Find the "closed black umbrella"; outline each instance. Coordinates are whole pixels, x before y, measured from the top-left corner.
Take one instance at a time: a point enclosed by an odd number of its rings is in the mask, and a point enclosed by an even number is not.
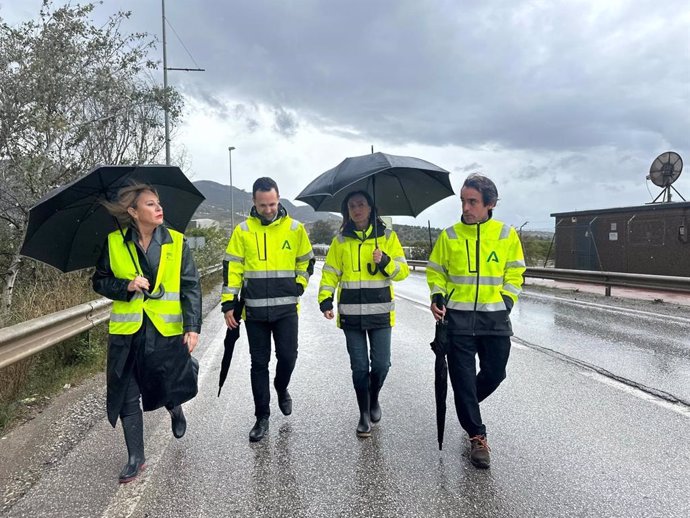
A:
[[[205,198],[177,166],[151,165],[128,166],[106,165],[97,167],[78,180],[54,190],[49,193],[30,209],[27,231],[20,253],[48,264],[64,272],[70,272],[95,265],[108,234],[119,226],[101,203],[105,200],[115,201],[119,190],[133,181],[150,185],[157,190],[163,207],[166,225],[183,233],[197,208]]]
[[[360,156],[347,158],[337,166],[325,172],[311,182],[296,198],[310,205],[317,211],[339,212],[343,199],[351,192],[361,190],[370,194],[379,210],[379,215],[416,216],[433,204],[454,194],[449,179],[449,172],[429,162],[418,158],[386,154],[378,152]]]
[[[219,378],[218,398],[220,396],[221,390],[227,377],[234,351],[235,345],[240,336],[240,325],[233,329],[227,328],[226,335],[224,341],[224,353],[221,362],[221,366]],[[237,305],[233,310],[235,320],[239,323],[244,305],[244,300],[240,299]]]
[[[442,450],[445,429],[446,403],[448,387],[448,369],[446,357],[448,341],[447,336],[447,324],[446,320],[436,321],[434,341],[430,345],[436,356],[434,371],[435,375],[434,382],[434,388],[436,408],[437,436],[439,450]]]

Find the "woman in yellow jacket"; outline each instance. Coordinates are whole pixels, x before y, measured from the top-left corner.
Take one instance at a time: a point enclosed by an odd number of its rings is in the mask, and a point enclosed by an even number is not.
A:
[[[371,197],[364,190],[349,193],[341,205],[343,224],[331,243],[323,269],[318,298],[320,309],[327,319],[334,319],[333,302],[336,291],[338,295],[338,326],[344,330],[351,365],[353,382],[360,412],[360,417],[356,432],[359,437],[371,436],[371,422],[377,423],[381,418],[381,410],[378,397],[390,366],[391,332],[395,317],[392,281],[399,281],[409,276],[409,269],[402,248],[395,232],[386,228],[382,220],[378,217]]]

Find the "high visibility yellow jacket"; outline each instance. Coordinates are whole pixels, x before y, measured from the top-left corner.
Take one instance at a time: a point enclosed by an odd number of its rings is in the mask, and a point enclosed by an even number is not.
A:
[[[438,293],[448,298],[446,316],[449,332],[454,334],[477,335],[494,335],[511,336],[512,332],[509,314],[521,291],[525,266],[521,243],[514,228],[499,221],[490,219],[480,224],[470,225],[460,222],[444,230],[439,236],[430,256],[426,272],[432,301]]]
[[[162,283],[165,294],[159,299],[144,299],[144,294],[136,292],[129,301],[114,300],[109,325],[109,333],[117,335],[130,335],[139,330],[143,321],[143,312],[145,312],[158,331],[164,336],[168,337],[183,334],[183,316],[180,295],[180,276],[184,238],[181,233],[168,229],[173,242],[162,244],[157,276],[150,293],[158,292]],[[108,246],[110,267],[115,277],[122,279],[133,279],[138,275],[134,263],[139,272],[142,272],[135,244],[131,239],[125,243],[121,231],[113,231],[108,236]],[[126,247],[130,247],[131,257]]]
[[[334,296],[337,289],[338,311],[337,325],[342,328],[369,329],[392,327],[395,321],[393,281],[401,281],[409,275],[409,269],[401,245],[395,232],[382,226],[377,226],[377,235],[378,246],[386,255],[378,267],[373,261],[373,253],[375,246],[373,227],[369,226],[366,231],[357,231],[351,227],[336,235],[332,241],[323,267],[318,299],[322,310],[331,309]]]
[[[287,211],[280,205],[278,217],[272,222],[266,225],[253,208],[252,215],[248,219],[236,226],[227,247],[223,263],[225,280],[221,297],[223,312],[233,309],[242,290],[245,307],[244,315],[247,320],[273,321],[297,313],[299,299],[307,285],[313,269],[313,254],[310,242],[303,224],[287,215]]]

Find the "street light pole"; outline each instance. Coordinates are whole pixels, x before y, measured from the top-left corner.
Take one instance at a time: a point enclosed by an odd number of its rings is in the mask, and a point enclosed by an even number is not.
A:
[[[228,147],[229,157],[229,167],[230,189],[231,215],[231,228],[233,232],[234,230],[234,195],[233,190],[232,167],[232,151],[236,149],[234,146]]]

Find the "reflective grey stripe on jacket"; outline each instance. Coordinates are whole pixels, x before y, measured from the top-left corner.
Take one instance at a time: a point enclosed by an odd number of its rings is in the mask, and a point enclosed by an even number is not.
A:
[[[159,315],[165,323],[175,323],[182,322],[183,318],[181,314],[177,315],[171,314],[160,314],[159,312]]]
[[[510,230],[512,228],[508,225],[504,223],[499,236],[499,240],[507,239],[510,235]]]
[[[527,264],[523,261],[511,261],[506,263],[506,268],[525,268]]]
[[[243,264],[244,262],[244,258],[239,256],[231,255],[233,254],[226,253],[224,257],[224,260],[228,262],[235,262]]]
[[[439,272],[443,274],[447,274],[448,273],[445,267],[434,262],[428,260],[427,264],[427,268],[430,268]]]
[[[363,304],[338,304],[338,310],[341,315],[372,315],[389,313],[395,310],[395,301],[390,302]]]
[[[309,253],[302,256],[296,257],[296,262],[304,262],[308,261],[314,257],[314,255],[312,251],[309,252]]]
[[[345,281],[341,282],[341,289],[351,289],[356,290],[363,288],[382,288],[389,287],[392,283],[391,279],[386,279],[382,280],[362,281]]]
[[[458,237],[456,233],[454,228],[451,226],[446,229],[446,233],[449,239],[458,239]]]
[[[476,311],[490,312],[503,311],[507,309],[503,301],[499,302],[493,303],[486,303],[482,304],[478,303],[476,306]],[[456,310],[467,311],[475,311],[475,306],[474,302],[459,302],[451,300],[447,302],[447,308]]]
[[[232,287],[224,286],[222,290],[223,295],[224,294],[230,294],[237,295],[241,292],[239,287]]]
[[[246,299],[245,303],[247,307],[265,307],[285,305],[292,304],[298,304],[299,298],[297,297],[290,296],[286,297],[269,298],[259,299]]]
[[[180,293],[178,292],[168,292],[166,291],[160,298],[159,300],[174,301],[179,301],[180,299]]]
[[[144,316],[140,313],[111,313],[110,319],[112,322],[129,323],[141,322]]]
[[[320,287],[320,291],[325,291],[332,294],[335,293],[335,287],[326,285],[321,285]]]
[[[511,284],[506,283],[503,287],[504,290],[518,296],[523,291],[519,288],[518,288]]]
[[[465,276],[456,276],[450,275],[448,277],[451,282],[455,284],[462,285],[472,285],[477,283],[477,275]],[[489,276],[482,276],[478,279],[480,280],[479,284],[484,285],[499,286],[503,284],[503,277]]]
[[[329,272],[333,273],[339,277],[341,277],[343,272],[330,265],[326,264],[323,266],[323,270],[329,271]]]
[[[249,232],[249,227],[246,221],[243,221],[239,226],[241,230],[246,231],[244,232]]]
[[[295,278],[295,270],[273,270],[271,271],[244,271],[244,279],[258,279],[281,278]]]

